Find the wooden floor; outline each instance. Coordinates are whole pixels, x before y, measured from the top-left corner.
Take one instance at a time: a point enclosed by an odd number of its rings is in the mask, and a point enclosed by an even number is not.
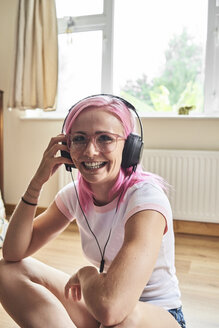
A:
[[[187,323],[187,328],[219,328],[219,237],[209,237],[190,235],[176,234],[176,266],[182,294],[183,308]],[[71,273],[78,267],[88,263],[83,257],[80,246],[80,241],[78,233],[72,230],[68,230],[63,233],[55,240],[51,242],[37,253],[35,257],[57,268],[65,271]],[[12,319],[8,316],[0,305],[0,328],[14,328],[16,326]]]

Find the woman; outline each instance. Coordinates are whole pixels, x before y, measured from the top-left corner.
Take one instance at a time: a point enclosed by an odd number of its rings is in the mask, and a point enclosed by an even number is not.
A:
[[[132,134],[134,127],[132,113],[133,107],[123,99],[109,95],[96,95],[84,99],[72,107],[64,123],[63,130],[66,134],[61,134],[51,140],[38,169],[11,218],[3,248],[3,258],[0,268],[0,299],[4,308],[21,327],[78,327],[82,328],[105,327],[171,328],[184,327],[178,283],[175,273],[174,260],[174,240],[171,209],[162,187],[163,183],[158,177],[143,172],[141,167],[126,163],[124,147],[127,151],[127,141]],[[93,265],[81,268],[70,277],[66,274],[28,257],[64,230],[75,217],[79,227],[84,253]],[[61,164],[65,164],[68,170],[71,165],[79,169],[78,182],[67,185],[59,192],[54,201],[45,212],[34,219],[35,212],[41,189],[44,184]],[[57,155],[59,151],[70,154],[70,158]]]

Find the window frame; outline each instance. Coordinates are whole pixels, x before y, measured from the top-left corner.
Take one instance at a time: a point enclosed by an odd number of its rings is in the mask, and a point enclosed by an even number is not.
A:
[[[103,14],[58,18],[58,34],[66,33],[67,29],[67,25],[70,18],[74,21],[74,25],[68,29],[68,32],[76,33],[77,32],[101,30],[103,39],[102,56],[101,93],[113,93],[113,46],[114,24],[114,0],[103,0]],[[219,117],[219,0],[208,0],[207,38],[206,43],[205,66],[204,71],[205,75],[204,84],[204,105],[203,112],[195,116],[198,117]],[[40,114],[40,111],[34,111],[29,117],[33,119],[35,115],[39,118],[48,118],[48,114],[50,118],[65,116],[60,113],[52,112]],[[149,117],[161,117],[165,118],[172,117],[184,117],[184,115],[178,115],[167,113],[152,114],[146,113],[140,116]],[[22,118],[28,118],[28,115],[23,113]],[[188,117],[194,117],[189,115]]]
[[[101,82],[101,93],[112,93],[113,87],[113,26],[114,0],[103,0],[103,13],[101,14],[70,17],[58,18],[58,34],[66,33],[69,18],[73,21],[74,25],[68,29],[68,32],[72,32],[74,33],[79,32],[98,31],[96,30],[102,31],[102,59]]]
[[[219,0],[208,0],[208,12],[207,35],[206,45],[205,68],[204,93],[204,113],[207,117],[208,115],[215,116],[219,116]]]
[[[207,33],[205,63],[204,96],[204,106],[203,113],[200,113],[200,116],[219,116],[219,0],[208,0],[208,10]],[[101,30],[103,31],[103,42],[102,63],[101,86],[101,93],[113,93],[113,45],[114,23],[114,0],[109,1],[103,0],[103,14],[72,17],[75,23],[74,28],[74,32]],[[58,19],[59,23],[59,33],[66,33],[66,28],[67,18],[63,19]],[[161,113],[158,116],[169,116],[169,114]],[[62,23],[64,28],[60,29]],[[146,112],[144,116],[148,116]]]

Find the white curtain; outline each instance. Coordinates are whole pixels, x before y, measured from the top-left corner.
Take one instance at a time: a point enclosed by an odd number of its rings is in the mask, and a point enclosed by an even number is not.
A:
[[[16,47],[14,55],[14,72],[12,80],[8,107],[23,109],[31,109],[40,108],[44,110],[53,110],[55,105],[57,88],[58,70],[58,46],[57,23],[56,15],[55,0],[19,0],[18,24],[17,33]]]

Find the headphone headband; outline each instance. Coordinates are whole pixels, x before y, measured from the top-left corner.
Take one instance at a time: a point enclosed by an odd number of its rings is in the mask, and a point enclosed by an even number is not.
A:
[[[111,94],[100,94],[100,96],[106,96],[117,99],[124,103],[128,108],[135,112],[136,115],[138,119],[140,128],[141,139],[143,142],[143,129],[141,120],[138,113],[137,112],[136,108],[129,102],[123,98],[118,96],[115,96]],[[98,96],[97,94],[96,96]]]
[[[63,123],[62,129],[62,133],[63,133],[65,124],[68,117],[70,113],[74,108],[76,106],[81,102],[87,99],[88,99],[100,96],[104,96],[120,100],[120,101],[126,105],[126,107],[133,111],[136,115],[137,116],[140,128],[141,141],[142,140],[143,142],[143,129],[141,120],[138,113],[137,112],[136,108],[129,102],[123,98],[118,96],[112,95],[113,94],[100,93],[102,94],[97,94],[89,96],[86,97],[82,99],[77,102],[70,108],[68,113]]]

